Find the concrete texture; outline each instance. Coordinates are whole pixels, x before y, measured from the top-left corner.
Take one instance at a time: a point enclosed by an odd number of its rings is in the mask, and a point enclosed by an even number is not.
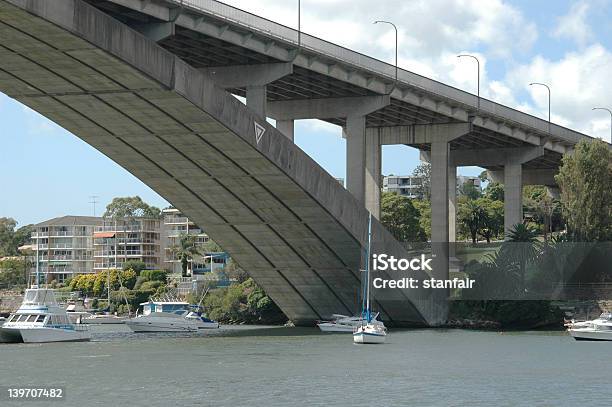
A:
[[[241,264],[292,320],[306,325],[335,313],[353,313],[358,310],[359,272],[362,250],[366,240],[367,212],[363,205],[285,136],[265,121],[261,112],[255,113],[216,85],[211,78],[160,47],[155,42],[80,0],[0,0],[0,90],[56,122],[102,152],[150,186],[197,223]],[[431,292],[424,290],[394,291],[388,294],[376,293],[376,306],[391,324],[438,324],[446,320],[445,307]],[[407,253],[377,221],[373,223],[374,242],[391,255],[407,258]],[[255,122],[266,130],[261,138],[255,136]],[[362,120],[358,118],[356,128],[363,129]]]

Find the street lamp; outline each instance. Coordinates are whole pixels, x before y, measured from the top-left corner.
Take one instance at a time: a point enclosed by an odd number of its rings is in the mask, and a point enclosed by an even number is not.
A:
[[[530,86],[537,85],[543,86],[547,88],[548,92],[548,132],[550,135],[551,131],[551,91],[549,86],[543,83],[533,82],[529,84]]]
[[[459,58],[464,57],[468,57],[472,58],[476,61],[477,65],[477,102],[478,110],[480,110],[480,64],[479,60],[476,56],[469,54],[461,54],[457,56]]]
[[[610,114],[611,118],[611,124],[610,128],[611,136],[611,143],[612,141],[612,110],[609,109],[604,107],[595,107],[591,110],[604,110],[608,112]]]
[[[392,25],[391,26],[394,28],[395,32],[395,85],[397,85],[398,79],[398,32],[397,28],[395,24],[389,21],[381,20],[377,20],[372,23],[374,24],[381,23]]]
[[[301,46],[301,0],[298,0],[298,50]]]

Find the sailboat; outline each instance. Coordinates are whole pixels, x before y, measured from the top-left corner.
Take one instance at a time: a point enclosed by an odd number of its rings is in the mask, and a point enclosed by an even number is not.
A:
[[[369,212],[368,223],[368,242],[366,250],[366,264],[363,288],[362,309],[360,323],[353,331],[353,337],[354,343],[363,344],[380,344],[386,341],[387,332],[386,328],[382,322],[377,320],[378,314],[373,314],[371,308],[370,275],[371,238],[372,230],[372,216]]]

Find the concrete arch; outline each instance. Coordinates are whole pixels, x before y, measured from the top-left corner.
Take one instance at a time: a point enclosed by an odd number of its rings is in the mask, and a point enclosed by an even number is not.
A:
[[[249,271],[253,277],[290,318],[300,324],[308,324],[336,313],[353,313],[358,310],[361,252],[366,239],[367,211],[332,177],[278,131],[213,83],[210,78],[133,30],[80,0],[0,0],[0,90],[59,124],[115,161],[155,190],[192,219]],[[390,323],[404,324],[440,323],[443,313],[430,292],[413,290],[409,293],[399,291],[378,301],[378,305]],[[404,250],[379,223],[374,222],[374,238],[391,253],[401,257]]]

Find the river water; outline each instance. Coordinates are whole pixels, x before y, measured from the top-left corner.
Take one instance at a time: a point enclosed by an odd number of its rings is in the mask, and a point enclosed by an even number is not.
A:
[[[99,326],[93,328],[93,341],[88,343],[41,344],[34,345],[10,344],[0,345],[0,387],[64,387],[66,399],[53,402],[9,402],[3,395],[0,405],[117,406],[391,406],[612,406],[610,383],[612,375],[612,342],[576,342],[563,332],[534,332],[506,333],[453,330],[392,330],[385,345],[354,345],[350,334],[321,334],[314,328],[262,328],[248,327],[226,328],[216,332],[182,337],[130,333],[125,326]]]

